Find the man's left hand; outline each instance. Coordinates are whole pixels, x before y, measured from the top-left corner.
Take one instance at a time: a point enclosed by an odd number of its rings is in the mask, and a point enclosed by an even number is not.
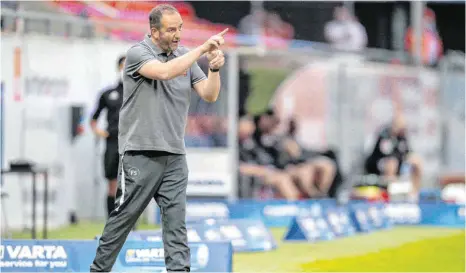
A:
[[[217,49],[210,51],[205,54],[207,58],[209,63],[217,57],[217,56],[221,51]]]
[[[212,69],[219,69],[224,65],[225,61],[224,55],[222,51],[220,50],[214,50],[216,51],[209,52],[207,55],[207,56],[209,63],[209,67]]]

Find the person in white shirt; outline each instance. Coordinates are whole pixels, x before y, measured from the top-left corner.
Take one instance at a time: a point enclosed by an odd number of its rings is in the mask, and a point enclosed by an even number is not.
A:
[[[334,9],[334,19],[326,24],[324,30],[325,39],[331,44],[333,48],[340,51],[359,52],[365,49],[367,45],[367,35],[365,27],[359,22],[357,18],[348,11],[346,7],[339,6]]]

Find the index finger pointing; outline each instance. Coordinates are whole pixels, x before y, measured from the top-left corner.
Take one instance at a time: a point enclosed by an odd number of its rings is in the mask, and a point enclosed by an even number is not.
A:
[[[225,29],[217,35],[222,36],[225,34],[229,31],[229,28],[227,28]]]

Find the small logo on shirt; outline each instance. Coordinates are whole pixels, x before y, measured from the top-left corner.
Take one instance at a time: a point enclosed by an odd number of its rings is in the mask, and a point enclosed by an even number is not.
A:
[[[136,167],[131,167],[128,171],[128,175],[131,177],[136,177],[138,176],[140,172],[139,169],[135,168]]]
[[[188,71],[186,71],[188,70],[184,71],[183,76],[187,76]]]

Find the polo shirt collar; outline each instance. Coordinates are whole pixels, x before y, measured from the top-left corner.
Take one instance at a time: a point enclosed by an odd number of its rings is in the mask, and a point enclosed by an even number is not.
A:
[[[144,41],[147,45],[151,47],[157,55],[166,55],[166,53],[158,46],[152,41],[151,36],[152,35],[149,34],[145,35]],[[171,53],[176,57],[180,56],[179,55],[179,49],[177,48],[176,50]]]

